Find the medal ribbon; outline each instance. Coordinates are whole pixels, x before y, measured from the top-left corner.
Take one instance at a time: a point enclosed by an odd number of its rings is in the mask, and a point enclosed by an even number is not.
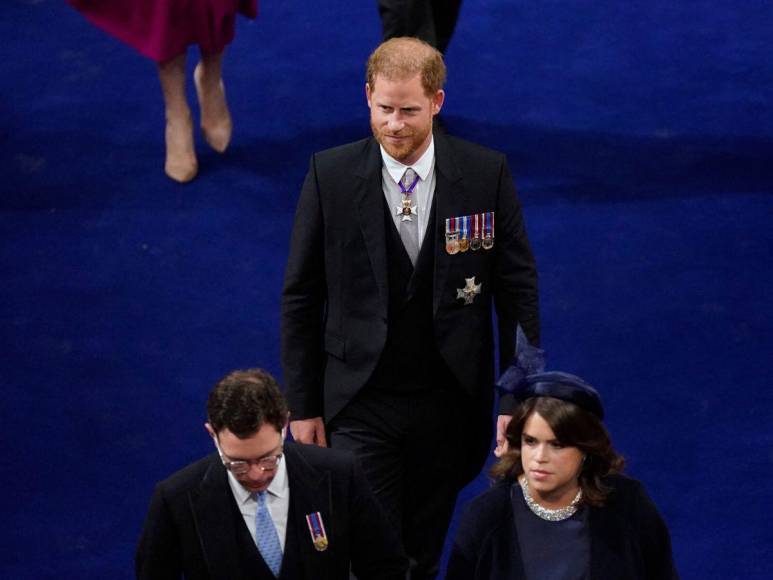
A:
[[[308,526],[313,539],[315,540],[320,537],[326,537],[326,533],[319,512],[314,512],[306,516]]]
[[[412,193],[420,178],[417,173],[415,178],[409,187],[406,189],[403,183],[402,179],[397,182],[403,195],[408,196]]]

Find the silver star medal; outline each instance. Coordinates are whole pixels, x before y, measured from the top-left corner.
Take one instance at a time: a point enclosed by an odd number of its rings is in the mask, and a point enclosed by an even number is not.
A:
[[[416,205],[412,203],[411,199],[407,197],[404,197],[400,206],[396,206],[396,214],[402,216],[401,221],[412,221],[411,215],[417,216]]]
[[[465,287],[457,289],[457,299],[463,299],[465,305],[470,305],[473,303],[475,296],[481,293],[482,284],[475,284],[475,276],[471,278],[465,278]]]

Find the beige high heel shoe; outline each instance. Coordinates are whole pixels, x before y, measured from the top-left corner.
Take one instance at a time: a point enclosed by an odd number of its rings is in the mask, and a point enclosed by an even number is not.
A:
[[[230,142],[232,134],[232,121],[227,104],[223,82],[219,81],[219,89],[212,94],[205,95],[202,85],[200,63],[194,69],[194,81],[200,107],[201,117],[200,125],[206,141],[210,147],[219,153],[224,153]]]
[[[180,120],[167,118],[165,132],[166,151],[165,172],[172,179],[181,183],[189,182],[196,176],[198,169],[193,140],[193,125],[190,113],[186,118]]]

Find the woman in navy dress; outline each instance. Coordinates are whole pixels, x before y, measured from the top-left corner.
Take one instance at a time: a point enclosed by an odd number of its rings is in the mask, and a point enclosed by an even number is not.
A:
[[[498,386],[518,404],[506,431],[506,440],[497,450],[500,460],[491,471],[497,481],[492,488],[469,503],[460,523],[449,561],[446,578],[452,580],[626,580],[669,580],[678,578],[673,562],[669,534],[663,519],[639,482],[620,474],[625,461],[614,449],[602,421],[603,409],[598,392],[579,377],[562,372],[542,372],[541,365],[529,361],[529,349],[541,356],[541,352],[528,346],[516,356],[516,364],[505,373]]]
[[[232,123],[221,75],[223,54],[226,46],[233,40],[237,13],[254,19],[257,12],[257,0],[67,0],[91,22],[156,62],[165,105],[166,124],[165,129],[166,152],[165,169],[168,176],[178,182],[188,182],[197,175],[198,165],[194,149],[192,116],[185,94],[185,63],[187,46],[198,45],[201,56],[194,72],[194,81],[200,108],[200,125],[206,141],[212,148],[221,153],[225,151],[231,139]]]

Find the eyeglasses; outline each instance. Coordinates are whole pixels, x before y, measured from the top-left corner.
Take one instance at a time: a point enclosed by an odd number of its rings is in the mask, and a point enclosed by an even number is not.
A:
[[[261,472],[272,471],[276,469],[283,455],[282,453],[277,453],[279,454],[266,456],[255,460],[239,460],[233,461],[227,460],[226,456],[222,455],[223,464],[230,472],[236,476],[246,475],[249,471],[252,465],[256,465]]]
[[[277,453],[265,456],[258,459],[250,460],[230,460],[221,450],[218,439],[215,437],[215,444],[225,468],[229,470],[233,475],[238,476],[246,475],[249,471],[252,465],[256,465],[261,472],[273,471],[277,468],[280,461],[283,456],[283,448],[281,444],[281,438]]]

